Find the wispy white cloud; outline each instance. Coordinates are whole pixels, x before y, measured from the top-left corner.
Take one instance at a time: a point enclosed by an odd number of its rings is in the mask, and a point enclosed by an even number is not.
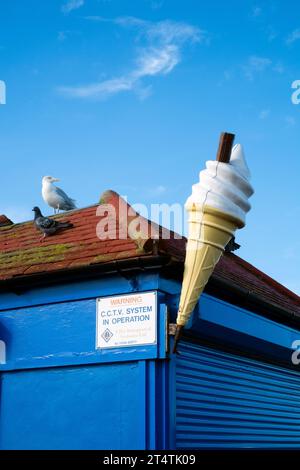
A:
[[[227,69],[226,69],[221,76],[220,80],[217,82],[217,86],[219,87],[223,86],[226,82],[228,82],[233,79],[235,74],[233,70]]]
[[[133,17],[121,17],[110,20],[97,16],[87,17],[88,20],[100,22],[112,22],[122,27],[133,28],[137,30],[140,37],[143,36],[146,40],[146,47],[139,48],[132,70],[121,76],[95,83],[81,86],[69,86],[59,87],[58,91],[67,97],[102,99],[106,98],[121,92],[131,91],[135,91],[141,99],[145,99],[151,92],[151,87],[143,85],[143,79],[147,77],[161,76],[169,74],[181,60],[181,55],[184,44],[189,43],[207,42],[208,38],[207,34],[198,28],[188,24],[166,20],[155,23],[143,20]]]
[[[280,74],[284,73],[285,69],[281,62],[279,62],[275,64],[272,68],[273,71]]]
[[[80,35],[81,33],[80,31],[74,30],[60,30],[57,35],[57,39],[59,42],[63,42],[67,40],[70,36]]]
[[[265,109],[261,110],[259,114],[259,118],[260,120],[264,120],[268,118],[270,114],[270,110],[268,109]]]
[[[223,74],[224,80],[228,81],[229,80],[233,77],[233,72],[229,70],[225,70]]]
[[[68,30],[64,31],[59,31],[57,37],[58,41],[62,42],[66,40],[70,33],[70,31],[66,31]]]
[[[140,82],[135,84],[134,92],[138,97],[140,101],[143,101],[152,95],[153,89],[152,85],[146,85],[148,86],[142,85],[144,84]]]
[[[149,188],[148,193],[149,196],[153,197],[157,196],[157,197],[162,195],[166,193],[167,192],[167,188],[166,187],[162,185],[158,185],[158,186],[151,188]]]
[[[63,42],[66,38],[66,33],[63,31],[59,31],[57,37],[58,41]]]
[[[257,17],[261,16],[262,12],[262,8],[259,6],[254,6],[252,9],[251,15],[253,18],[257,18]]]
[[[274,39],[276,39],[278,35],[277,31],[276,31],[272,25],[269,25],[267,28],[266,32],[267,34],[267,40],[270,42],[274,41]]]
[[[163,6],[164,2],[163,0],[158,0],[160,1],[151,1],[151,5],[150,5],[153,10],[155,10],[159,9]]]
[[[180,59],[180,54],[178,46],[174,44],[168,44],[161,48],[152,48],[144,50],[138,58],[137,62],[138,66],[133,73],[133,76],[137,78],[141,78],[145,76],[153,76],[159,74],[163,74],[165,75],[171,72],[175,66],[179,63]]]
[[[87,85],[83,86],[73,87],[61,87],[58,89],[63,95],[78,98],[88,98],[92,97],[103,98],[123,91],[127,91],[131,90],[133,86],[133,82],[131,78],[125,76],[114,79],[107,80],[97,83]]]
[[[107,22],[116,24],[123,27],[134,28],[151,40],[158,40],[163,43],[168,44],[175,42],[179,42],[183,43],[187,41],[198,42],[207,42],[209,39],[207,31],[201,29],[190,24],[182,22],[178,22],[171,20],[164,20],[156,22],[147,21],[133,16],[126,16],[113,18],[113,19],[100,16],[85,16],[87,20],[98,22]]]
[[[174,46],[168,45],[161,49],[152,48],[141,52],[138,58],[136,68],[129,74],[116,78],[102,81],[98,83],[75,87],[60,87],[59,91],[67,96],[81,98],[94,98],[103,99],[121,92],[132,90],[136,88],[138,93],[141,98],[145,98],[145,88],[138,86],[141,79],[148,76],[163,75],[169,74],[179,61],[179,50]],[[149,87],[146,88],[149,92]]]
[[[295,29],[294,31],[289,34],[286,40],[286,44],[289,45],[290,45],[296,41],[300,39],[300,29]]]
[[[84,0],[68,0],[67,2],[62,5],[61,9],[63,13],[67,14],[71,12],[71,11],[79,8],[84,5]]]
[[[255,75],[264,71],[269,67],[270,67],[272,63],[271,59],[263,57],[255,56],[250,56],[248,60],[247,64],[243,66],[244,73],[247,79],[249,80],[253,80]]]
[[[286,115],[284,119],[287,127],[290,128],[295,126],[296,125],[296,121],[294,117],[289,115]]]
[[[164,0],[145,0],[146,3],[148,3],[150,8],[154,10],[157,10],[161,8],[164,4]]]
[[[206,32],[189,24],[181,22],[176,22],[167,20],[154,23],[148,22],[144,22],[145,31],[150,40],[157,40],[165,44],[177,43],[182,44],[187,41],[196,42],[208,42],[208,36]]]

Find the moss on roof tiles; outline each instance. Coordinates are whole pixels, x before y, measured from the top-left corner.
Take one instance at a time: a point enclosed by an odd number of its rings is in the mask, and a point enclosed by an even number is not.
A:
[[[0,233],[3,232],[10,230],[16,226],[12,225],[3,225],[5,226],[0,226]]]
[[[3,253],[0,253],[0,268],[7,268],[9,263],[15,266],[19,266],[29,261],[32,264],[42,261],[45,261],[46,256],[47,262],[60,261],[65,259],[65,255],[67,251],[75,246],[74,244],[55,244],[57,245],[52,245],[36,247],[21,251],[11,251]]]

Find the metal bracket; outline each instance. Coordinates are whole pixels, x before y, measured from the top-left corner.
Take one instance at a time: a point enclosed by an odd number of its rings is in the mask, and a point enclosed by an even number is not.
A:
[[[169,323],[168,328],[168,334],[171,336],[175,336],[176,330],[176,326],[178,325],[171,323]]]

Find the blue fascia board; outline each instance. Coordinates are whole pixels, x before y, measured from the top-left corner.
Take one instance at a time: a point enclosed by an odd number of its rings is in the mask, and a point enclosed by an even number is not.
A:
[[[221,300],[203,293],[201,297],[198,305],[194,311],[191,321],[186,329],[194,334],[201,334],[210,330],[211,335],[218,326],[220,332],[223,328],[223,340],[232,341],[234,337],[234,333],[241,335],[248,339],[250,344],[251,338],[258,342],[270,343],[268,345],[275,345],[281,348],[291,350],[293,341],[300,339],[300,331],[279,323],[273,321],[265,317],[233,305]]]
[[[134,277],[134,284],[131,280],[128,273],[128,278],[121,275],[112,274],[104,276],[101,276],[97,279],[91,279],[84,281],[65,283],[28,289],[21,293],[5,292],[7,293],[0,293],[0,312],[3,311],[39,305],[44,305],[63,302],[95,298],[103,296],[115,295],[148,290],[157,290],[159,278],[157,273],[145,273]]]

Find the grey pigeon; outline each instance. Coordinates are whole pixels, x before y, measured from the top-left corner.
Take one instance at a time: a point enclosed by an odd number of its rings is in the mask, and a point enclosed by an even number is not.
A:
[[[54,208],[54,212],[61,210],[66,210],[64,211],[76,209],[75,200],[71,198],[61,189],[53,184],[52,183],[60,180],[51,176],[45,176],[42,180],[42,195],[44,200],[50,207]]]
[[[55,234],[56,232],[65,229],[70,228],[74,227],[72,226],[74,225],[67,221],[65,222],[56,221],[56,220],[48,218],[43,216],[39,208],[34,206],[33,210],[35,214],[34,217],[34,224],[37,229],[43,233],[43,239],[47,236]]]

